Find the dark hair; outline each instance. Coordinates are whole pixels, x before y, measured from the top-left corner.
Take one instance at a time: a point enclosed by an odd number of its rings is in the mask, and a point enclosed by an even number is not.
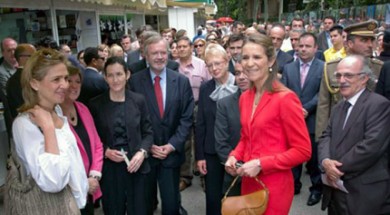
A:
[[[92,59],[99,59],[100,57],[98,53],[98,48],[94,47],[89,47],[85,49],[84,56],[84,63],[85,61],[86,65],[89,65],[92,61]]]
[[[295,21],[302,22],[302,25],[304,28],[305,24],[305,23],[303,19],[301,18],[300,18],[296,17],[298,18],[293,18],[293,19],[290,24],[290,27],[292,27],[292,23]]]
[[[238,25],[245,25],[240,21],[234,21],[233,24],[233,28],[237,28]]]
[[[50,48],[55,50],[59,50],[59,48],[58,43],[49,36],[47,36],[42,38],[37,42],[36,46],[46,48]]]
[[[126,74],[128,71],[127,65],[126,63],[122,57],[117,57],[115,56],[113,57],[108,58],[104,66],[104,68],[103,72],[105,76],[107,75],[107,71],[106,70],[108,66],[118,63],[119,64],[122,66]]]
[[[245,39],[245,38],[244,34],[240,34],[242,33],[238,34],[233,34],[229,36],[229,40],[227,41],[227,45],[230,46],[230,42],[231,43],[239,41],[244,41]]]
[[[80,50],[77,55],[77,60],[81,60],[80,59],[81,54],[85,52],[85,50]]]
[[[70,76],[77,75],[79,76],[81,81],[83,80],[83,79],[80,69],[70,64],[66,66],[68,67],[67,68],[69,75]]]
[[[302,34],[301,34],[299,38],[300,39],[306,37],[312,37],[314,40],[314,45],[317,46],[317,38],[315,34],[310,32],[306,32]]]
[[[329,31],[329,32],[336,31],[341,35],[342,35],[343,31],[344,28],[340,25],[335,25],[331,27]]]
[[[186,36],[181,36],[183,37],[177,38],[176,42],[177,40],[177,43],[183,40],[188,42],[188,43],[191,47],[193,44],[190,38]]]
[[[332,23],[336,23],[336,20],[334,16],[328,16],[324,17],[323,21],[326,19],[330,19],[334,22]]]

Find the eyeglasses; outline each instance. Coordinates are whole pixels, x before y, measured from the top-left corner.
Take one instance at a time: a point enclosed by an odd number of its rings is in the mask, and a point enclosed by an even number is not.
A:
[[[215,67],[216,68],[221,68],[222,64],[223,66],[224,61],[219,61],[221,62],[216,61],[218,62],[211,63],[207,63],[206,66],[208,69],[211,69]]]
[[[203,47],[205,45],[203,44],[198,44],[193,46],[195,47],[193,48]]]
[[[335,75],[336,79],[338,79],[338,80],[342,78],[340,77],[344,77],[344,78],[349,80],[358,75],[365,74],[363,73],[341,73],[337,72],[333,75]]]

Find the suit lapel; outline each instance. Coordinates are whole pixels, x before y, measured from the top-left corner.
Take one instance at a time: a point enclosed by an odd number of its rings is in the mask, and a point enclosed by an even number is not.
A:
[[[311,80],[313,75],[311,74],[315,72],[312,71],[315,71],[317,69],[318,65],[316,60],[315,57],[310,67],[308,72],[303,86],[302,91],[304,91],[306,87]]]
[[[358,99],[352,109],[352,110],[349,115],[345,124],[345,126],[343,130],[342,128],[343,122],[340,123],[340,128],[342,132],[341,133],[340,138],[337,143],[338,145],[342,141],[347,133],[348,133],[352,126],[358,118],[364,107],[364,105],[363,105],[369,95],[369,91],[365,90],[364,91]]]
[[[158,116],[159,119],[160,117],[161,119],[156,97],[154,90],[154,87],[152,82],[149,69],[143,71],[144,73],[143,78],[142,78],[144,90],[146,95],[146,99],[149,100],[152,105],[152,107],[154,114]]]
[[[272,96],[270,92],[264,92],[262,98],[261,97],[258,105],[255,110],[255,111],[251,120],[252,123],[253,121],[261,111],[268,103],[271,99]],[[255,92],[253,95],[253,101],[254,103]]]
[[[295,78],[290,82],[293,83],[298,83],[298,84],[297,88],[299,92],[298,93],[299,96],[301,93],[301,89],[300,72],[300,64],[299,60],[298,60],[294,62],[295,70],[292,71],[294,71],[294,75],[291,77]]]
[[[174,99],[176,96],[177,90],[176,92],[177,86],[177,79],[173,75],[169,69],[166,69],[166,79],[167,77],[166,84],[166,95],[165,102],[164,115],[164,119],[167,114],[172,104]]]

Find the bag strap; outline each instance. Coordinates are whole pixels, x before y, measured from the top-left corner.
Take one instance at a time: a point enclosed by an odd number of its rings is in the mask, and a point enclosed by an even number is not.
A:
[[[11,159],[13,160],[15,164],[18,169],[20,175],[20,179],[23,184],[27,179],[27,176],[26,171],[21,161],[16,152],[15,143],[13,139],[14,138],[10,138],[10,144],[9,159]]]
[[[227,190],[224,195],[223,199],[227,198],[227,194],[228,195],[230,191],[233,187],[240,176],[236,176]],[[268,190],[264,183],[259,179],[257,178],[259,177],[254,177],[255,181],[256,180],[267,192]]]

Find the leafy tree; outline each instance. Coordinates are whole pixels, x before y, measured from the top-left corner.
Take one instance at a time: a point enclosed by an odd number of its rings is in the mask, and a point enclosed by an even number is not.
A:
[[[216,15],[216,17],[220,17],[229,16],[235,20],[239,20],[245,22],[247,21],[247,1],[245,0],[215,0],[215,4],[216,3],[218,7],[218,11]]]

